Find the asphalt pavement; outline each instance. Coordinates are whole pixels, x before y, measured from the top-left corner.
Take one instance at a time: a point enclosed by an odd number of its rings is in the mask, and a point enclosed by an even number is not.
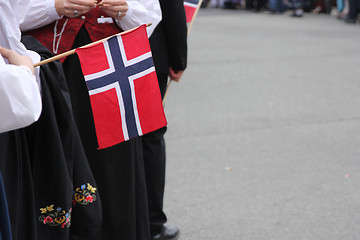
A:
[[[330,15],[308,13],[302,18],[293,18],[286,14],[255,13],[242,10],[200,9],[189,35],[188,42],[189,48],[188,67],[180,83],[172,83],[166,100],[165,111],[168,119],[167,146],[167,178],[165,194],[165,208],[169,223],[181,227],[181,240],[360,240],[360,24],[347,24]]]

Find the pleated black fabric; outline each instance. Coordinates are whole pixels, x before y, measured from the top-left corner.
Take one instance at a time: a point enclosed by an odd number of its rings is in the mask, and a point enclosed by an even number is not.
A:
[[[96,184],[87,161],[72,114],[69,95],[61,64],[57,61],[41,67],[40,75],[41,79],[43,109],[39,120],[35,123],[28,127],[6,133],[0,135],[0,162],[9,209],[13,239],[26,240],[59,239],[98,239],[100,234],[101,220],[101,204]],[[50,52],[32,37],[24,37],[23,41],[27,48],[38,52],[44,59],[51,56]]]
[[[8,203],[9,215],[10,213],[11,228],[13,239],[18,239],[18,233],[22,228],[29,240],[36,239],[35,223],[34,200],[31,175],[29,162],[29,158],[27,154],[27,148],[23,144],[25,137],[23,131],[14,131],[0,134],[0,144],[1,148],[0,153],[0,167],[4,181],[4,186]]]
[[[70,97],[63,72],[61,63],[57,61],[43,66],[42,65],[41,72],[43,99],[43,112],[38,122],[26,129],[29,139],[32,139],[30,147],[30,153],[34,160],[32,164],[34,181],[37,190],[36,195],[38,207],[43,208],[53,204],[58,209],[64,213],[71,213],[71,217],[70,238],[83,239],[98,239],[100,233],[101,223],[101,204],[100,199],[97,193],[96,184],[87,161],[72,113]],[[32,37],[28,37],[23,40],[28,49],[38,52],[45,59],[51,57],[50,52]],[[52,235],[54,230],[49,231],[49,226],[38,224],[39,233],[45,233],[44,228]],[[52,159],[52,166],[47,166],[46,168],[52,167],[52,171],[44,170],[44,166],[49,162],[49,155]],[[68,224],[62,224],[59,229],[58,237],[62,235],[64,231],[62,231]],[[53,199],[61,199],[63,201],[57,204],[50,201]],[[53,181],[44,181],[44,175]],[[49,191],[55,191],[53,196],[49,195]],[[41,188],[39,182],[43,183]],[[49,146],[47,149],[43,146]]]
[[[30,161],[24,129],[23,129],[13,131],[0,134],[0,168],[3,178],[5,191],[7,200],[10,219],[12,236],[14,240],[21,239],[35,240],[38,239],[37,235],[36,226],[37,222],[35,206],[35,201]]]
[[[6,196],[4,187],[1,172],[0,174],[0,240],[9,240],[12,238],[11,235],[10,221],[8,211]]]

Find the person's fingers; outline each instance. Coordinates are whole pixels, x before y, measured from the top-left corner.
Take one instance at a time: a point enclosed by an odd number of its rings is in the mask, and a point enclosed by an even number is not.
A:
[[[7,57],[9,53],[10,50],[11,52],[11,50],[4,48],[0,46],[0,51],[1,55],[5,58],[7,58]]]
[[[181,70],[176,72],[171,68],[169,68],[169,73],[170,79],[175,81],[178,82],[179,82],[181,78],[184,71]]]
[[[120,20],[124,17],[126,16],[126,12],[118,11],[111,11],[103,9],[104,12],[109,16],[115,19]]]
[[[128,10],[128,5],[126,0],[103,0],[99,5],[101,10],[102,10],[107,14],[112,17],[118,20],[121,20],[126,14]]]
[[[127,5],[127,1],[125,0],[104,0],[99,3],[100,7],[101,5],[105,5],[120,6]]]
[[[128,10],[128,5],[115,6],[113,5],[102,5],[99,7],[103,10],[105,10],[115,12],[120,12],[118,11],[126,13]]]
[[[55,6],[57,11],[59,15],[63,15],[70,18],[77,17],[81,15],[86,13],[95,7],[96,7],[96,3],[92,0],[56,0],[55,2]]]
[[[29,68],[34,74],[34,69],[33,65],[32,60],[30,57],[21,55],[14,51],[6,48],[0,47],[0,52],[2,56],[8,60],[9,64],[18,65],[23,65],[29,67]]]
[[[70,5],[80,7],[80,8],[84,8],[84,9],[76,9],[79,10],[85,10],[86,7],[87,8],[92,8],[96,7],[96,2],[93,0],[65,0],[66,3]]]
[[[15,63],[13,62],[16,61],[16,59],[18,59],[21,55],[14,51],[6,48],[1,47],[0,51],[3,57],[7,59],[11,64],[17,64]]]

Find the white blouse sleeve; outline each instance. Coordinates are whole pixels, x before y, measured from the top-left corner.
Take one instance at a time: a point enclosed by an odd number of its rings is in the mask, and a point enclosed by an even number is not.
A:
[[[34,0],[21,0],[24,2],[20,2],[13,0],[8,2],[0,0],[0,46],[13,50],[19,53],[19,54],[31,57],[34,63],[40,62],[40,56],[36,53],[32,51],[28,51],[25,47],[20,41],[21,37],[21,33],[19,27],[19,19],[22,19],[25,15],[24,11],[28,4]],[[36,75],[35,73],[38,84],[40,84],[39,71],[39,66],[35,69]],[[37,1],[40,2],[53,1],[55,0],[45,0],[43,1]],[[2,63],[4,61],[0,55]]]
[[[34,76],[26,67],[6,64],[0,54],[0,133],[27,126],[36,121],[37,121],[40,115],[42,108],[41,98],[39,88]]]
[[[127,1],[129,9],[126,16],[120,21],[116,20],[117,24],[124,30],[127,30],[139,26],[139,25],[151,23],[152,25],[147,28],[148,36],[150,36],[159,22],[160,22],[162,17],[160,5],[158,0],[129,0]]]
[[[25,31],[35,29],[49,24],[61,18],[57,13],[55,6],[55,0],[22,0],[21,4],[18,5],[17,10],[17,15],[20,26],[21,31]],[[26,4],[23,2],[27,2]]]

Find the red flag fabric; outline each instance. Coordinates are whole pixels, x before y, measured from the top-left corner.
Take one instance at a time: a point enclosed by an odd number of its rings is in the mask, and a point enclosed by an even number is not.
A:
[[[166,126],[167,122],[164,112],[159,88],[151,53],[145,24],[131,31],[117,35],[110,38],[106,41],[87,47],[76,49],[89,92],[90,99],[98,142],[100,149],[109,147],[137,136],[139,136]]]
[[[199,3],[199,0],[184,0],[184,6],[186,15],[186,19],[187,23],[189,23],[191,22],[193,18]]]

